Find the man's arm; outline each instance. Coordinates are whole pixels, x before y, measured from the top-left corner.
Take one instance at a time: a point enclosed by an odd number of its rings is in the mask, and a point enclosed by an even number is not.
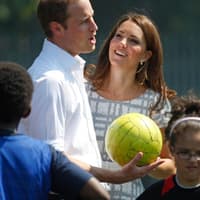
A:
[[[121,184],[127,182],[132,181],[138,178],[140,178],[149,173],[165,161],[159,160],[158,160],[150,164],[145,166],[139,167],[136,165],[139,160],[141,159],[143,154],[142,153],[138,153],[131,161],[120,169],[118,170],[112,170],[100,168],[92,166],[89,165],[78,160],[76,160],[71,157],[69,157],[70,160],[75,163],[83,169],[89,172],[95,176],[96,178],[102,182],[104,182],[116,184]]]

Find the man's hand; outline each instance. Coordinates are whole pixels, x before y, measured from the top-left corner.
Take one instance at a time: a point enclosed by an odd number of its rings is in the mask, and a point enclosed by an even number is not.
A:
[[[90,172],[101,181],[104,182],[112,183],[117,184],[121,184],[127,182],[132,181],[138,178],[140,178],[146,175],[163,163],[164,161],[159,159],[159,158],[154,162],[148,165],[142,166],[141,167],[137,166],[137,164],[141,158],[142,158],[143,154],[142,152],[139,152],[131,161],[119,169],[117,170],[104,169],[91,166]]]
[[[132,160],[121,168],[118,172],[119,179],[119,183],[121,183],[133,180],[139,178],[140,178],[148,174],[153,170],[163,163],[165,161],[158,158],[156,161],[144,166],[137,166],[137,164],[141,158],[142,158],[143,154],[142,152],[139,152]]]

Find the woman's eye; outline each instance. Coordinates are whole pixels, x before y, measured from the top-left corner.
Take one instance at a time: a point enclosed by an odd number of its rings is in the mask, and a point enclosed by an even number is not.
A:
[[[138,44],[139,44],[139,41],[137,39],[133,38],[131,39],[129,39],[131,43]]]
[[[122,37],[121,34],[117,34],[119,33],[115,34],[116,39],[117,38],[121,38]]]

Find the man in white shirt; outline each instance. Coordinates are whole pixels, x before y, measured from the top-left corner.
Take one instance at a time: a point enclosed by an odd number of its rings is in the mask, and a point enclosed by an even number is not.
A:
[[[84,85],[83,69],[85,61],[78,54],[92,52],[95,48],[96,41],[95,36],[98,28],[93,17],[94,12],[89,0],[40,0],[38,7],[38,16],[42,27],[46,36],[41,52],[34,62],[29,71],[34,83],[34,91],[32,103],[32,110],[29,117],[21,121],[17,131],[27,133],[36,138],[44,140],[59,150],[65,152],[66,155],[77,164],[94,175],[102,182],[123,183],[137,178],[143,176],[163,162],[157,161],[147,166],[139,167],[136,166],[138,160],[142,157],[142,153],[138,153],[132,161],[119,170],[110,170],[101,168],[101,159],[97,143],[90,109]]]

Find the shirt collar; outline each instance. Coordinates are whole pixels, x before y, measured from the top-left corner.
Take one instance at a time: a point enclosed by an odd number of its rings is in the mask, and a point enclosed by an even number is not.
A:
[[[45,39],[44,42],[43,47],[43,51],[45,51],[51,58],[55,58],[61,68],[63,66],[65,69],[68,68],[73,71],[76,70],[82,70],[85,64],[85,60],[78,55],[77,56],[73,56],[63,49],[58,46],[47,39]]]

